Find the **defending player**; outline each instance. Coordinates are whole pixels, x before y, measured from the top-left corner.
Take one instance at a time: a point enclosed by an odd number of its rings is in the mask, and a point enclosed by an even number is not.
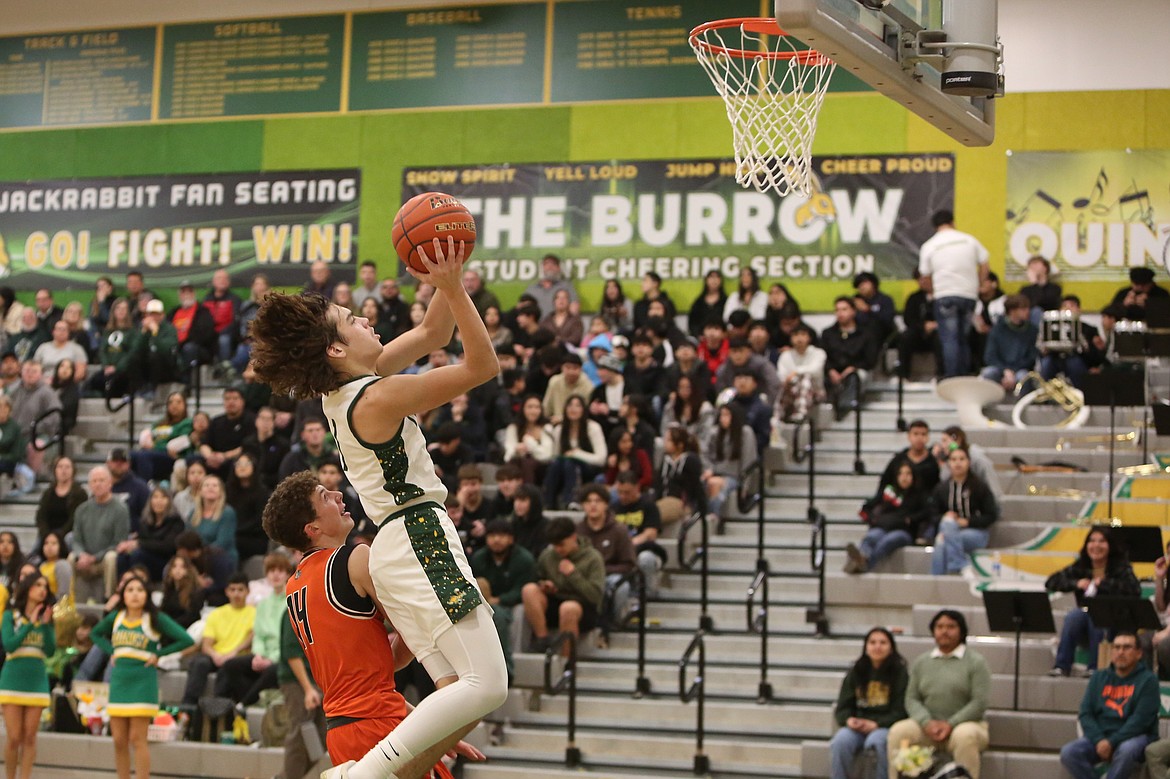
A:
[[[441,689],[427,698],[392,732],[356,764],[338,767],[330,776],[367,779],[420,777],[486,714],[501,705],[507,697],[507,672],[490,611],[478,590],[455,529],[442,507],[447,493],[436,474],[414,414],[430,410],[495,376],[499,367],[487,330],[462,286],[463,244],[433,242],[435,262],[420,248],[419,255],[428,273],[409,272],[438,290],[421,325],[383,346],[366,320],[313,294],[268,296],[252,326],[253,360],[257,375],[277,393],[290,392],[299,399],[323,395],[323,405],[349,481],[357,489],[370,519],[380,526],[370,551],[370,572],[379,601],[404,640]],[[453,324],[459,326],[464,342],[464,362],[416,375],[395,375],[423,355],[450,342]]]
[[[299,472],[281,481],[265,508],[263,523],[269,536],[305,554],[286,586],[290,623],[308,659],[312,674],[324,693],[328,752],[336,767],[360,758],[408,715],[409,705],[395,688],[393,670],[408,663],[413,655],[397,635],[389,643],[369,572],[369,546],[346,546],[346,538],[354,525],[340,492],[328,490],[309,472]],[[474,759],[483,759],[483,754],[461,741],[455,751]],[[437,779],[452,779],[442,762],[435,764],[432,775]]]

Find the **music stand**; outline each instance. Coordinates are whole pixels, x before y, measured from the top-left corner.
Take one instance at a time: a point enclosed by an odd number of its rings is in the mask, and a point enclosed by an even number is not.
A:
[[[1122,631],[1136,631],[1140,629],[1159,630],[1162,626],[1152,602],[1148,599],[1137,597],[1118,597],[1098,596],[1085,599],[1090,618],[1096,627],[1103,630]]]
[[[986,589],[982,594],[990,629],[994,632],[1015,632],[1014,678],[1013,689],[1013,710],[1019,711],[1020,647],[1022,632],[1045,633],[1056,633],[1049,594],[1045,591],[997,590]]]
[[[1162,557],[1164,553],[1161,528],[1154,526],[1117,526],[1110,529],[1110,534],[1117,539],[1128,551],[1128,557],[1131,563],[1152,563]]]
[[[1123,369],[1107,369],[1097,374],[1088,374],[1084,377],[1082,390],[1085,404],[1091,406],[1109,406],[1109,420],[1108,512],[1109,518],[1113,518],[1113,499],[1115,472],[1115,411],[1118,406],[1145,406],[1145,386],[1143,370],[1143,382],[1133,382],[1134,371]]]

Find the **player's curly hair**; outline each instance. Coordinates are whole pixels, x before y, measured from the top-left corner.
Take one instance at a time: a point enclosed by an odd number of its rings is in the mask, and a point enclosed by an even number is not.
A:
[[[299,399],[314,398],[336,389],[341,383],[339,377],[328,361],[326,351],[331,344],[340,340],[336,324],[329,319],[330,301],[314,293],[290,295],[275,292],[268,295],[251,325],[250,334],[253,340],[251,358],[253,367],[259,380],[269,385],[276,395],[290,394]]]
[[[286,478],[280,482],[266,503],[262,516],[262,525],[266,534],[277,543],[294,550],[306,551],[311,543],[304,530],[305,525],[313,522],[316,517],[312,500],[319,482],[311,471],[301,471]]]

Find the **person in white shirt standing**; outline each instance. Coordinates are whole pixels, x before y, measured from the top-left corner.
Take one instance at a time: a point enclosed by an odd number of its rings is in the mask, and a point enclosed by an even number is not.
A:
[[[921,246],[919,268],[920,275],[930,277],[934,293],[934,309],[943,360],[943,378],[970,374],[971,358],[968,342],[981,281],[987,277],[989,252],[975,237],[955,229],[953,213],[948,210],[940,210],[933,215],[932,220],[937,232]]]

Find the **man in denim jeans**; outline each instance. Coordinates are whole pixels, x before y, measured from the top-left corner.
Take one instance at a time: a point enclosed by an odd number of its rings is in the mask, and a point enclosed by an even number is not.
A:
[[[934,311],[943,360],[943,378],[970,373],[971,358],[968,340],[972,326],[972,317],[975,311],[980,283],[988,274],[989,252],[977,239],[954,228],[952,211],[940,210],[933,215],[932,220],[937,232],[921,246],[919,270],[921,275],[930,277],[934,292]]]

